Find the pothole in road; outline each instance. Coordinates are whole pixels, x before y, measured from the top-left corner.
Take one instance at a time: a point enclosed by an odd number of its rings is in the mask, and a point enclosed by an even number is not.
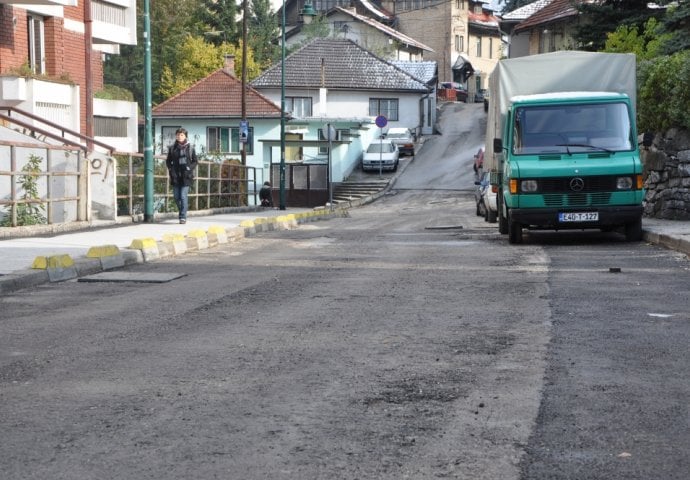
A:
[[[467,395],[467,385],[471,385],[473,379],[470,373],[454,370],[450,370],[440,374],[420,377],[406,378],[387,383],[380,393],[364,398],[363,403],[368,406],[379,403],[398,404],[429,401],[444,402],[450,402]]]

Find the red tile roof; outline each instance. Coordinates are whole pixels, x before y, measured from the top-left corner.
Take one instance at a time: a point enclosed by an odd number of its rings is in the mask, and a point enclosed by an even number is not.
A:
[[[241,100],[242,86],[241,81],[228,73],[223,69],[219,69],[193,85],[186,90],[166,100],[152,109],[152,117],[234,117],[241,118],[242,109]],[[247,118],[280,118],[280,107],[247,84],[246,95],[246,108]]]
[[[578,15],[578,11],[575,5],[580,2],[577,0],[553,0],[552,2],[517,25],[514,31],[517,32],[555,21],[561,20]]]

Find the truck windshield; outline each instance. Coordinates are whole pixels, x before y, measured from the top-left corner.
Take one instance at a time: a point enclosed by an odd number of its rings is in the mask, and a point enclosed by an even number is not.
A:
[[[513,130],[513,153],[518,155],[523,154],[564,153],[569,154],[596,151],[616,152],[632,150],[631,129],[627,105],[621,102],[573,105],[529,106],[518,107],[515,112]]]

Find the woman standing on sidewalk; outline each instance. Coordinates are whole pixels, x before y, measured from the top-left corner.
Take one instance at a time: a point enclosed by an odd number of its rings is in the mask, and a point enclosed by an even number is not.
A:
[[[179,220],[181,224],[186,223],[186,219],[188,208],[188,197],[189,189],[193,182],[194,178],[194,171],[198,162],[194,147],[187,141],[187,130],[179,127],[176,131],[176,140],[174,144],[169,147],[166,161],[166,165],[169,171],[170,181],[173,188],[173,195],[179,211]]]

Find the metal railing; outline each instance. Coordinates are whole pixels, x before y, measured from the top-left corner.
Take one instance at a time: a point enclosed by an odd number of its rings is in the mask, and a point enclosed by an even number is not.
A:
[[[88,161],[81,148],[70,146],[51,145],[9,141],[1,141],[0,146],[0,158],[4,159],[0,166],[9,164],[9,170],[0,170],[0,180],[8,177],[8,184],[3,180],[5,196],[0,197],[0,205],[3,221],[8,226],[15,227],[19,225],[19,212],[33,207],[36,212],[45,210],[46,214],[34,215],[35,224],[50,224],[89,220],[88,197]],[[34,198],[28,196],[21,186],[22,178],[30,177],[38,196]],[[26,159],[31,157],[40,160],[40,166],[34,171],[21,170],[18,166],[26,163]]]
[[[196,170],[194,183],[190,189],[189,198],[189,211],[257,205],[258,200],[258,192],[263,181],[263,170],[242,165],[235,161],[214,162],[200,161]],[[115,152],[114,156],[117,164],[117,215],[139,215],[144,213],[145,204],[144,191],[144,177],[145,167],[143,154]],[[159,213],[177,212],[164,155],[155,155],[153,173],[154,195],[154,212]]]

